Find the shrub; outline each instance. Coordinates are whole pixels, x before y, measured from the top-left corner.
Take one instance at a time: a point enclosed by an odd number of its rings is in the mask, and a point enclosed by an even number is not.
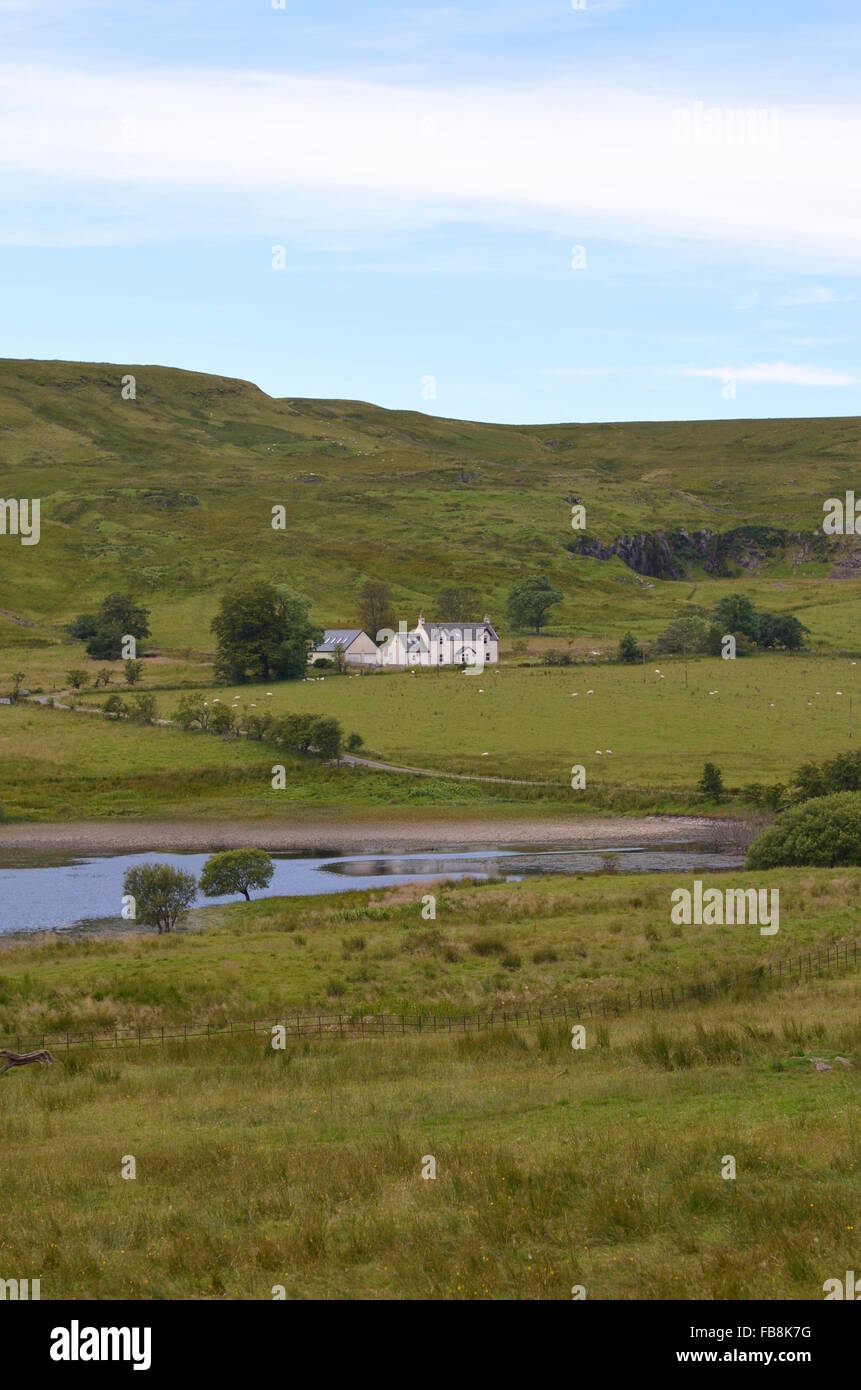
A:
[[[111,694],[105,701],[102,708],[106,714],[119,717],[126,713],[126,707],[124,702],[118,694]]]
[[[724,788],[721,770],[712,762],[705,762],[702,775],[697,788],[705,797],[719,803],[724,797]]]
[[[841,792],[817,798],[784,812],[777,824],[764,832],[750,848],[746,862],[746,867],[766,869],[774,867],[800,865],[824,866],[861,865],[861,792]]]
[[[346,741],[346,747],[348,751],[352,752],[363,746],[364,741],[361,735],[353,731],[348,737]]]
[[[214,734],[226,737],[235,730],[235,721],[234,712],[224,704],[220,704],[211,711],[209,723],[209,728]]]
[[[198,696],[183,696],[174,714],[174,720],[184,729],[188,730],[196,727],[205,732],[209,729],[212,709],[211,703],[205,702]]]
[[[157,709],[155,697],[151,692],[137,693],[128,709],[129,718],[134,722],[142,724],[151,724],[155,722],[157,715]]]

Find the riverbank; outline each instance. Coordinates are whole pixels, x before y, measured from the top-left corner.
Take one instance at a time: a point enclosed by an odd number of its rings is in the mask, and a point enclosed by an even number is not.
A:
[[[254,846],[274,851],[323,849],[333,852],[389,852],[453,848],[469,844],[473,849],[523,845],[540,846],[650,844],[670,838],[704,842],[729,835],[744,822],[697,816],[651,816],[630,818],[512,817],[448,816],[393,821],[374,818],[319,819],[298,821],[209,821],[205,820],[153,821],[148,820],[10,824],[0,825],[0,854],[5,850],[30,850],[86,854],[129,852],[148,850],[213,852],[217,850]]]

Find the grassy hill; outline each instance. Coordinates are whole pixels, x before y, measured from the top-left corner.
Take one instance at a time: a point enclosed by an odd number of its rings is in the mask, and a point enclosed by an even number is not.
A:
[[[250,383],[152,366],[0,361],[0,496],[42,498],[42,541],[27,548],[5,536],[0,544],[0,653],[59,638],[59,625],[112,588],[132,586],[152,608],[154,639],[165,651],[206,653],[218,593],[240,576],[267,575],[307,592],[320,623],[352,621],[359,582],[372,575],[389,583],[399,614],[413,621],[420,608],[432,613],[438,588],[454,579],[475,587],[498,619],[512,581],[542,571],[563,589],[566,601],[553,615],[553,629],[568,634],[618,635],[628,625],[653,633],[688,602],[710,604],[728,582],[696,573],[688,580],[652,584],[616,558],[605,561],[569,553],[571,499],[582,498],[587,508],[587,536],[608,543],[618,535],[681,527],[722,531],[753,523],[813,534],[821,527],[823,500],[852,486],[859,476],[861,433],[856,419],[611,424],[516,427],[454,421],[355,402],[270,398]],[[746,586],[772,607],[808,608],[817,640],[839,647],[858,626],[858,583],[827,584],[832,561],[790,548],[757,564]],[[272,531],[271,508],[280,503],[288,510],[287,532]],[[122,400],[121,379],[128,372],[136,378],[136,400]]]

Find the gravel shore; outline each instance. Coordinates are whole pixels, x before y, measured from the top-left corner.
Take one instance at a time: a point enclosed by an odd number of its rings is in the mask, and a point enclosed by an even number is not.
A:
[[[396,852],[464,847],[605,845],[610,846],[649,844],[664,840],[705,841],[715,838],[716,822],[706,817],[682,816],[649,816],[640,818],[540,819],[497,819],[483,818],[413,821],[333,820],[277,822],[273,821],[138,821],[43,823],[0,825],[0,850],[37,850],[76,854],[101,854],[152,850],[209,852],[255,845],[273,851],[322,849],[328,852]],[[717,824],[724,835],[731,824],[724,819]]]

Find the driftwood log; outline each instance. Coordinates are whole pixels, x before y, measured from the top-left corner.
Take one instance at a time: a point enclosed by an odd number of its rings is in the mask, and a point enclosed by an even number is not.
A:
[[[36,1063],[42,1066],[52,1065],[54,1061],[52,1054],[46,1049],[39,1050],[28,1053],[17,1053],[4,1049],[0,1049],[0,1058],[6,1058],[6,1063],[0,1070],[1,1075],[11,1068]]]

